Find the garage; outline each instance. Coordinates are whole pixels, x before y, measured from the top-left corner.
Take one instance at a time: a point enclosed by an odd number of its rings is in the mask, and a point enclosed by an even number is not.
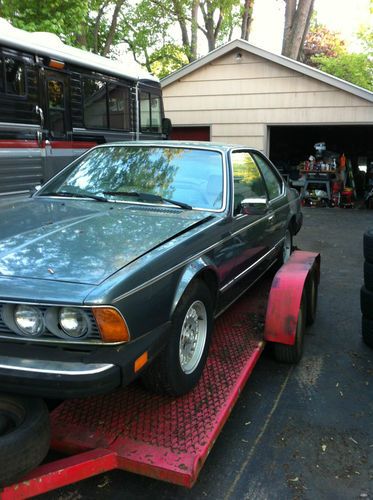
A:
[[[326,149],[339,155],[343,153],[351,163],[357,194],[362,196],[366,187],[365,182],[366,173],[369,168],[373,168],[373,125],[335,125],[313,126],[301,125],[297,126],[269,126],[269,156],[282,173],[290,174],[311,155],[315,155],[314,145],[324,142]]]
[[[310,177],[322,178],[321,186],[328,196],[328,202],[332,202],[333,188],[339,189],[338,200],[345,187],[351,190],[355,199],[373,188],[373,93],[367,90],[298,62],[256,47],[243,40],[234,40],[161,80],[166,115],[172,120],[177,139],[200,139],[199,134],[189,135],[200,128],[208,129],[210,141],[243,144],[263,151],[301,192],[305,192],[305,180]],[[321,147],[320,151],[315,149],[315,144]]]

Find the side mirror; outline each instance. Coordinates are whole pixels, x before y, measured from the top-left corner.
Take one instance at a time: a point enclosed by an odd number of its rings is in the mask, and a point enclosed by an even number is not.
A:
[[[30,189],[30,197],[31,197],[41,189],[42,185],[43,184],[39,184]],[[42,183],[44,182],[42,181],[41,181]]]
[[[168,138],[172,130],[172,123],[170,119],[168,118],[163,118],[162,121],[162,134],[163,134]]]
[[[244,198],[240,203],[241,209],[241,213],[245,215],[260,215],[265,213],[268,209],[268,203],[266,198]]]

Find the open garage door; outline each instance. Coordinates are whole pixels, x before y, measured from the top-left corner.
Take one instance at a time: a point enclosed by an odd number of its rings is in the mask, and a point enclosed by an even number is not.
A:
[[[363,191],[364,175],[359,170],[358,166],[373,166],[373,125],[314,125],[310,126],[270,126],[270,157],[274,164],[282,171],[286,173],[295,169],[302,162],[309,158],[310,155],[315,155],[314,145],[321,142],[325,142],[327,150],[340,154],[344,153],[346,157],[350,160],[353,168],[356,185],[359,191]]]

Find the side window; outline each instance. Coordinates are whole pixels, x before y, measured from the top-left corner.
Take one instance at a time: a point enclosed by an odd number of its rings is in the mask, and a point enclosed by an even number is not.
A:
[[[110,128],[112,129],[129,130],[130,126],[129,103],[129,91],[127,87],[114,84],[110,84],[108,88],[109,104],[109,112]]]
[[[53,137],[60,137],[64,135],[66,130],[65,125],[65,99],[64,84],[61,80],[48,79],[48,101],[49,113],[50,127],[51,133]]]
[[[21,96],[26,96],[26,88],[25,67],[24,62],[8,56],[4,58],[5,76],[5,92],[9,94]]]
[[[161,97],[153,95],[147,92],[140,92],[140,116],[141,130],[143,131],[156,133],[161,132]]]
[[[86,127],[93,128],[108,129],[107,97],[106,94],[106,83],[101,80],[89,78],[84,78],[83,83],[84,109],[84,123]]]
[[[278,176],[276,175],[271,166],[263,157],[257,154],[253,153],[253,156],[262,174],[265,181],[270,199],[274,199],[280,195],[282,191],[282,183]]]
[[[150,104],[150,100],[149,98],[150,94],[141,91],[140,96],[140,116],[141,130],[144,131],[150,131],[151,129],[151,117]]]
[[[157,96],[151,95],[150,99],[151,105],[151,127],[153,133],[161,132],[161,100],[159,96]]]
[[[260,198],[267,199],[267,194],[263,179],[258,168],[251,155],[247,152],[236,152],[232,154],[233,177],[234,187],[233,185],[234,195],[234,215],[241,213],[241,204],[245,199],[252,198]]]

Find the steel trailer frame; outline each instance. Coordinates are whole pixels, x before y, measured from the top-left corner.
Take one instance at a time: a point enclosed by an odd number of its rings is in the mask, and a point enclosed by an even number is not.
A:
[[[277,273],[272,282],[268,278],[244,296],[217,320],[207,364],[200,382],[190,393],[178,398],[149,394],[137,383],[108,395],[65,401],[51,413],[52,435],[52,449],[69,454],[68,457],[41,465],[17,483],[6,487],[0,493],[0,498],[5,500],[27,498],[115,469],[120,469],[141,474],[187,487],[192,487],[215,441],[263,350],[266,341],[294,344],[299,310],[303,293],[308,293],[310,280],[314,280],[317,288],[320,277],[320,255],[316,253],[295,251]]]

